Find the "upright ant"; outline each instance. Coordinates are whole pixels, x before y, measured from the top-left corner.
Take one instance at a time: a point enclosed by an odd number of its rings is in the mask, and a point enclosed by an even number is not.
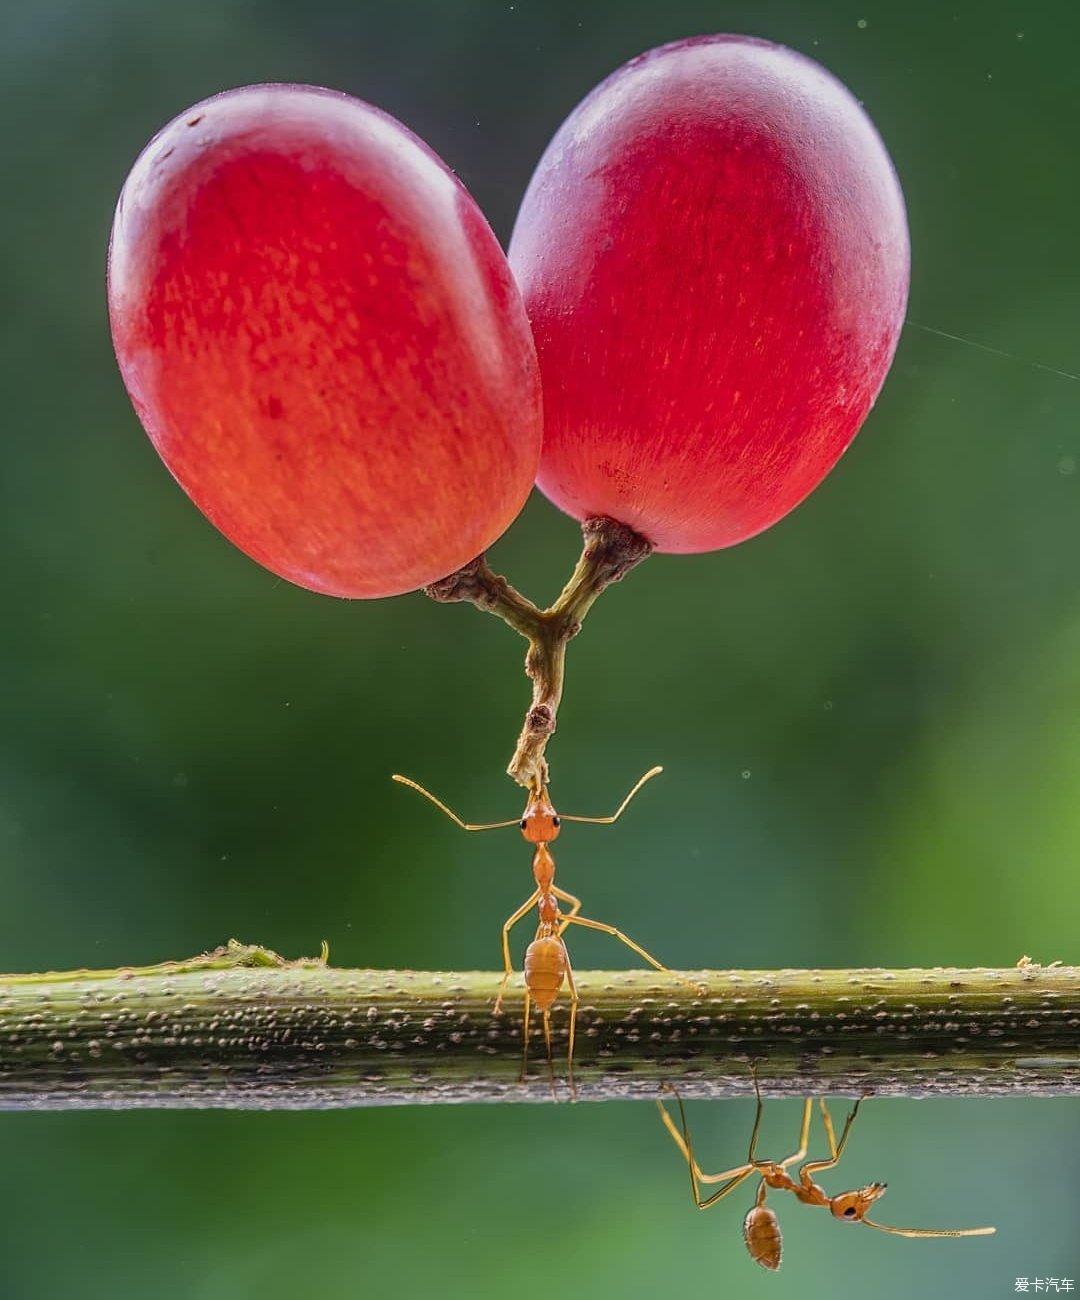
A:
[[[536,888],[529,897],[506,921],[501,929],[504,973],[494,1011],[498,1015],[513,968],[510,955],[509,934],[514,925],[536,905],[539,920],[536,935],[526,950],[524,962],[525,985],[522,1081],[526,1077],[530,1016],[533,1002],[541,1011],[549,1064],[551,1060],[550,1010],[566,982],[570,996],[568,1071],[570,1089],[574,1091],[573,1062],[576,1022],[579,998],[567,950],[562,937],[569,924],[578,925],[614,936],[662,973],[670,973],[666,967],[616,927],[579,915],[582,901],[554,885],[555,863],[549,845],[558,837],[563,821],[604,825],[615,823],[645,783],[663,771],[658,765],[644,774],[612,815],[604,817],[560,815],[556,811],[544,785],[530,794],[521,818],[489,824],[468,824],[420,784],[395,773],[392,779],[421,793],[462,829],[473,832],[518,826],[525,840],[535,846],[532,868]],[[560,911],[560,901],[570,906],[567,912]]]
[[[692,1198],[699,1209],[705,1210],[729,1194],[755,1173],[761,1178],[755,1203],[744,1219],[743,1233],[748,1252],[757,1263],[770,1270],[778,1270],[781,1261],[782,1237],[775,1213],[764,1204],[768,1189],[787,1190],[803,1203],[828,1209],[835,1218],[850,1222],[859,1222],[883,1232],[910,1238],[953,1238],[991,1235],[997,1230],[993,1227],[962,1229],[907,1229],[877,1223],[865,1217],[869,1209],[885,1192],[887,1184],[877,1182],[830,1197],[811,1176],[839,1163],[862,1099],[856,1101],[837,1140],[825,1099],[818,1098],[831,1158],[806,1162],[797,1171],[798,1182],[787,1173],[788,1167],[806,1159],[814,1099],[805,1098],[798,1150],[781,1161],[758,1159],[754,1156],[764,1107],[755,1073],[754,1082],[757,1105],[747,1159],[742,1165],[714,1174],[703,1173],[695,1158],[682,1101],[674,1087],[664,1085],[674,1094],[681,1118],[681,1134],[661,1099],[656,1101],[664,1124],[689,1166]],[[720,1189],[703,1199],[700,1184],[722,1183]]]

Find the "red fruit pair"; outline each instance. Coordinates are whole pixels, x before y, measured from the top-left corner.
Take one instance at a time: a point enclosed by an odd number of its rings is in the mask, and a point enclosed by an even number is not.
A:
[[[476,205],[442,161],[396,120],[346,95],[287,84],[244,88],[208,100],[175,119],[144,150],[123,188],[112,235],[108,290],[113,336],[125,383],[146,430],[178,482],[225,536],[272,571],[309,589],[349,598],[394,595],[434,582],[486,549],[519,513],[534,480],[557,505],[579,519],[603,514],[631,526],[663,552],[698,552],[732,545],[775,523],[819,483],[854,437],[885,379],[903,320],[908,280],[908,242],[902,196],[886,151],[854,97],[817,65],[785,49],[742,37],[708,37],[660,48],[628,63],[589,95],[558,131],[529,185],[506,258]]]

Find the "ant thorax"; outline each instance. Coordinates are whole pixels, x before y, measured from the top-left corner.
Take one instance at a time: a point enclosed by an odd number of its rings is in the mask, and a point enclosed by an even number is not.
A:
[[[823,1190],[810,1180],[795,1182],[779,1162],[763,1161],[758,1164],[757,1168],[763,1184],[768,1188],[790,1192],[802,1203],[823,1206],[827,1204],[828,1199]]]
[[[555,874],[555,863],[553,857],[545,843],[539,843],[536,848],[533,859],[533,874],[536,885],[543,892],[549,891],[553,883]]]

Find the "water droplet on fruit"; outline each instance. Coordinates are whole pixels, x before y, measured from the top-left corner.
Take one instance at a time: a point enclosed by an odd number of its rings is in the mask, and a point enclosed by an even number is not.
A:
[[[864,18],[857,19],[857,27],[860,29],[866,29],[868,26],[868,20]]]
[[[741,773],[741,777],[745,780],[749,780],[752,774],[750,769],[744,769]]]

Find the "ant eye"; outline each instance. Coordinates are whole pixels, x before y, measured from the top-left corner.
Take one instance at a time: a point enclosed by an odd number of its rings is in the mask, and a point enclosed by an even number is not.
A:
[[[561,819],[558,815],[554,815],[552,819],[552,825],[555,827],[559,827],[561,823]]]
[[[520,824],[520,828],[523,830],[527,830],[527,819],[522,817]]]
[[[849,1217],[853,1216],[856,1212],[855,1207],[849,1205],[843,1212],[845,1216]]]

